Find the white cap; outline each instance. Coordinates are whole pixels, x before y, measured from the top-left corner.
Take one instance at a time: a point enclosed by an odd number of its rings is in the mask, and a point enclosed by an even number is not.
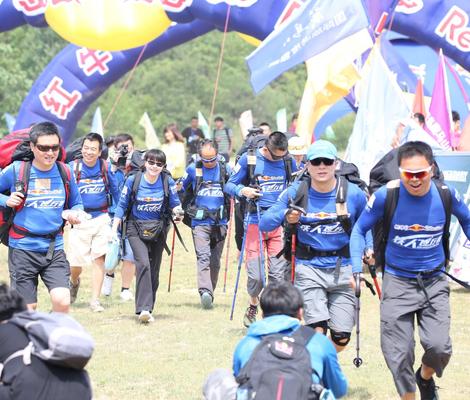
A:
[[[290,154],[295,155],[305,155],[307,152],[307,147],[303,138],[296,136],[292,137],[288,140],[288,149]]]

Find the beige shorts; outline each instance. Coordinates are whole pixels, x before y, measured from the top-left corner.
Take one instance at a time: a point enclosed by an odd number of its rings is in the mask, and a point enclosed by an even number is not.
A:
[[[68,235],[67,258],[71,266],[84,266],[89,265],[97,258],[106,254],[108,246],[108,242],[111,232],[110,219],[107,213],[100,216],[83,222],[83,223],[76,225],[70,230]]]

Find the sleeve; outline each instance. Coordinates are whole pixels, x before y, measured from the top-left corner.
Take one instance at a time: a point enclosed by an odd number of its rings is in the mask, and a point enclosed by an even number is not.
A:
[[[468,240],[470,240],[470,212],[469,208],[462,199],[460,193],[454,188],[450,187],[452,198],[452,214],[456,216]]]
[[[383,216],[384,207],[385,203],[386,187],[385,187],[372,195],[368,200],[367,204],[353,228],[350,239],[350,249],[353,271],[355,273],[362,272],[362,257],[366,244],[366,234]]]
[[[135,178],[135,176],[131,176],[125,181],[124,185],[120,194],[119,201],[117,205],[117,207],[115,211],[115,216],[121,220],[124,216],[129,206],[130,198],[132,190],[132,186]]]
[[[259,228],[264,232],[270,232],[280,226],[284,221],[286,213],[288,209],[289,200],[295,198],[297,189],[299,184],[294,185],[296,186],[291,186],[283,191],[279,196],[277,201],[267,211],[263,213],[259,224]]]
[[[240,191],[246,186],[241,183],[248,177],[247,155],[245,153],[239,160],[234,169],[232,174],[226,184],[224,188],[225,193],[229,194],[231,196],[240,196]]]
[[[323,362],[324,366],[322,379],[324,386],[332,391],[336,398],[340,398],[346,395],[348,387],[347,379],[343,373],[340,366],[338,362],[337,353],[332,343],[328,339],[323,343],[324,354],[324,358]]]
[[[177,190],[175,182],[170,176],[169,179],[169,183],[168,181],[169,187],[169,204],[171,209],[172,209],[177,206],[181,205],[177,192]]]
[[[357,219],[358,219],[364,210],[367,204],[367,200],[366,195],[362,190],[359,190],[357,186],[355,186],[358,191],[357,199],[354,204],[356,205],[356,207],[355,214]],[[366,232],[365,241],[365,246],[368,250],[373,248],[373,239],[372,232],[373,231],[369,230]]]
[[[13,169],[13,164],[12,164],[0,172],[0,192],[2,192],[13,189],[14,184]],[[8,200],[9,196],[0,193],[0,206],[6,207],[6,201]]]
[[[181,191],[183,192],[187,190],[190,184],[192,184],[193,180],[193,173],[191,172],[195,171],[194,167],[194,163],[187,167],[186,171],[182,178],[182,189]]]
[[[69,207],[70,209],[79,210],[84,210],[83,205],[81,197],[73,170],[70,165],[65,165],[65,168],[69,168],[70,172],[70,177],[71,177],[69,185],[70,185],[69,203]]]

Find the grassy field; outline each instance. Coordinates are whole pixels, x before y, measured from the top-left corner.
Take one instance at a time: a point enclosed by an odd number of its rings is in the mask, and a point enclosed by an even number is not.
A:
[[[202,399],[201,387],[206,375],[215,368],[230,368],[233,349],[246,332],[241,323],[247,300],[245,292],[245,275],[243,271],[234,319],[230,321],[229,316],[236,271],[236,261],[232,253],[227,282],[227,292],[223,293],[223,271],[215,296],[216,305],[213,310],[201,310],[196,288],[195,261],[190,233],[187,228],[182,228],[183,234],[190,253],[186,253],[180,244],[176,243],[171,292],[167,291],[169,271],[169,259],[165,254],[161,272],[161,284],[159,289],[155,315],[155,323],[144,327],[136,322],[133,303],[122,303],[119,299],[120,275],[117,274],[113,295],[108,299],[103,300],[106,310],[100,314],[92,314],[88,308],[90,281],[90,271],[85,269],[77,302],[72,308],[72,315],[83,324],[96,340],[96,350],[88,368],[93,383],[95,398],[99,400],[112,399],[156,399],[177,400]],[[357,370],[351,362],[355,356],[355,334],[348,349],[339,355],[340,362],[350,384],[348,399],[391,399],[398,398],[391,378],[382,356],[379,343],[379,301],[368,292],[362,297],[361,330],[361,356],[365,363]],[[443,378],[438,381],[441,399],[466,400],[470,398],[470,346],[468,341],[470,337],[470,294],[461,289],[454,288],[451,295],[452,313],[452,335],[454,354]],[[6,247],[0,249],[0,282],[8,279],[6,256]],[[48,295],[41,282],[40,287],[40,310],[49,311]],[[417,366],[422,353],[418,344],[416,354]]]

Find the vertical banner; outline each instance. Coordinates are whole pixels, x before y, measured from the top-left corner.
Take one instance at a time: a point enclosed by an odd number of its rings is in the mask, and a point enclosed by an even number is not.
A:
[[[276,120],[277,130],[281,132],[287,132],[287,112],[286,108],[282,108],[277,111],[276,116]]]

